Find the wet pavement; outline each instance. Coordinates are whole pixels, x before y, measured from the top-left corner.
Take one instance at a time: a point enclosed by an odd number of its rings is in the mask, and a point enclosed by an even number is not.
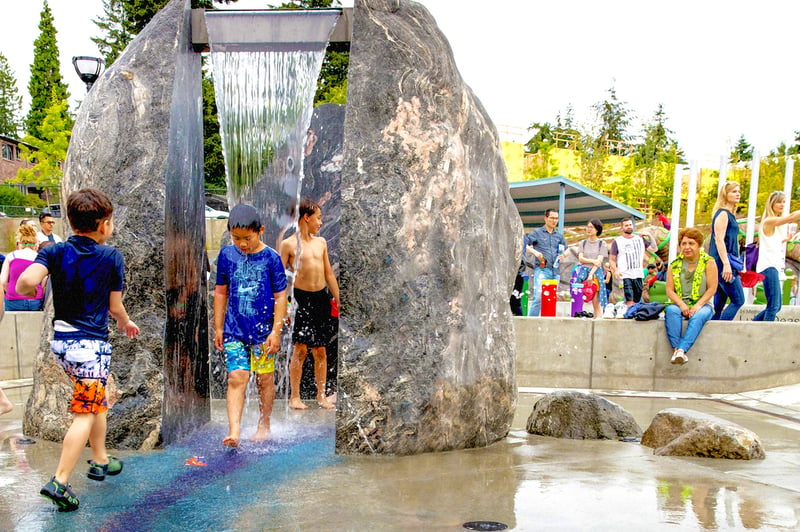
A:
[[[334,454],[334,413],[313,407],[306,411],[287,411],[284,401],[277,401],[273,419],[273,440],[263,444],[246,443],[236,452],[224,450],[219,443],[225,432],[223,403],[215,402],[212,423],[182,443],[157,452],[116,452],[126,463],[122,474],[99,483],[87,479],[81,465],[70,480],[82,504],[77,512],[60,513],[37,492],[55,469],[61,445],[40,440],[31,445],[20,445],[22,405],[30,388],[23,383],[1,383],[16,409],[0,419],[0,530],[177,530],[458,531],[466,521],[504,522],[510,530],[798,530],[800,521],[800,385],[734,395],[656,394],[594,391],[625,407],[644,430],[658,411],[672,407],[689,408],[728,419],[756,432],[766,448],[766,460],[742,461],[653,456],[652,450],[633,442],[563,440],[527,434],[524,427],[533,404],[547,389],[521,389],[517,413],[509,437],[487,448],[409,456],[338,456]],[[250,405],[245,415],[245,434],[255,426],[255,407]],[[206,466],[185,464],[193,456]]]

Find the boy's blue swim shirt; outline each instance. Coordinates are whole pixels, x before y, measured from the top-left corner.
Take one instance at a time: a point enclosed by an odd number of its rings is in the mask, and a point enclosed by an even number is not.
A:
[[[277,252],[268,247],[258,253],[246,254],[234,245],[228,245],[220,251],[217,261],[217,272],[216,285],[228,285],[228,302],[225,318],[223,335],[226,341],[236,339],[247,345],[256,345],[264,342],[271,331],[274,313],[274,294],[286,290],[287,282],[282,262]]]
[[[58,320],[66,322],[77,330],[68,332],[55,331],[54,338],[59,340],[88,338],[108,341],[109,296],[111,292],[122,292],[124,287],[124,260],[120,251],[113,247],[99,244],[94,240],[85,236],[73,235],[67,241],[50,245],[39,251],[35,263],[43,265],[49,272],[53,297],[54,313],[54,322]]]

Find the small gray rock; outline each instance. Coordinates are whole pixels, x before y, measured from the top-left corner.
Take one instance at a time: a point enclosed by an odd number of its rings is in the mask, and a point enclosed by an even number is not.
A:
[[[736,424],[711,415],[691,410],[674,408],[663,410],[656,415],[642,437],[642,445],[654,448],[654,454],[662,456],[688,456],[750,460],[765,458],[765,452],[758,436],[751,431]]]
[[[598,395],[575,391],[558,391],[545,395],[535,403],[527,422],[526,429],[529,433],[568,439],[624,439],[641,437],[642,431],[630,413],[618,405]]]

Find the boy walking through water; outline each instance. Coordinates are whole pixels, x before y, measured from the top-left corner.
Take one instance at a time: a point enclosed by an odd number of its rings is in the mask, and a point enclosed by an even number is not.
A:
[[[290,394],[289,407],[295,409],[308,409],[299,396],[303,365],[310,346],[314,359],[314,372],[317,390],[317,401],[320,407],[331,410],[334,406],[326,396],[327,359],[326,346],[331,338],[331,297],[339,304],[339,287],[329,260],[327,242],[324,237],[316,236],[322,225],[322,213],[320,205],[304,197],[299,205],[298,233],[281,242],[281,258],[285,267],[294,273],[293,295],[297,305],[292,340],[294,348],[290,363]]]
[[[87,477],[102,482],[106,475],[117,475],[122,471],[123,462],[107,454],[105,444],[108,409],[105,392],[112,348],[108,340],[108,313],[116,320],[118,329],[131,339],[138,335],[140,329],[129,317],[122,302],[124,282],[124,263],[122,255],[116,248],[104,245],[113,232],[113,206],[107,196],[99,190],[88,188],[71,193],[67,201],[67,215],[74,234],[66,241],[49,246],[41,250],[34,263],[25,270],[18,280],[16,287],[19,293],[31,296],[49,273],[52,288],[54,309],[52,350],[56,358],[75,385],[70,409],[75,416],[63,440],[61,456],[54,476],[39,492],[58,506],[60,511],[78,510],[79,501],[67,482],[88,440],[92,454]]]
[[[215,323],[214,346],[225,353],[228,376],[226,403],[230,432],[221,442],[228,447],[237,447],[240,442],[240,428],[247,386],[251,372],[255,374],[260,399],[260,415],[257,429],[251,441],[264,441],[270,437],[270,419],[275,395],[274,372],[275,354],[280,350],[280,336],[286,312],[286,278],[279,254],[261,241],[264,227],[256,209],[249,205],[239,204],[230,211],[228,225],[233,244],[222,249],[219,254],[214,303],[214,319]]]

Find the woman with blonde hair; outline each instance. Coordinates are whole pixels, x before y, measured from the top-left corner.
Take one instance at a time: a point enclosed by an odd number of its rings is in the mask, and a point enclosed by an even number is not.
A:
[[[680,254],[670,264],[666,282],[666,292],[671,304],[665,310],[665,328],[670,343],[673,349],[671,364],[685,364],[688,360],[687,352],[692,347],[705,324],[712,317],[713,311],[710,303],[717,289],[718,273],[716,263],[702,248],[704,237],[700,230],[692,227],[681,229],[678,236]],[[686,331],[682,332],[684,318],[688,320]]]
[[[739,228],[734,214],[741,195],[739,182],[728,181],[720,189],[713,211],[711,239],[708,254],[715,259],[718,272],[718,285],[714,302],[714,313],[712,319],[729,321],[733,319],[745,301],[743,289],[739,273],[743,265],[739,255],[739,246],[738,242]],[[731,303],[725,306],[729,298]]]
[[[4,293],[4,310],[9,311],[37,311],[42,309],[43,303],[43,290],[41,286],[37,287],[36,295],[32,297],[25,296],[17,293],[16,288],[17,280],[24,270],[33,263],[36,258],[38,245],[36,229],[29,224],[23,224],[17,229],[16,238],[18,248],[7,256],[0,271],[0,280]]]
[[[763,282],[764,292],[767,302],[766,308],[754,317],[752,321],[774,321],[777,314],[781,310],[782,300],[780,278],[785,267],[785,244],[791,235],[787,234],[787,224],[800,222],[800,210],[784,215],[786,208],[786,195],[780,191],[774,191],[768,196],[761,222],[759,236],[759,252],[756,271],[764,276]]]

